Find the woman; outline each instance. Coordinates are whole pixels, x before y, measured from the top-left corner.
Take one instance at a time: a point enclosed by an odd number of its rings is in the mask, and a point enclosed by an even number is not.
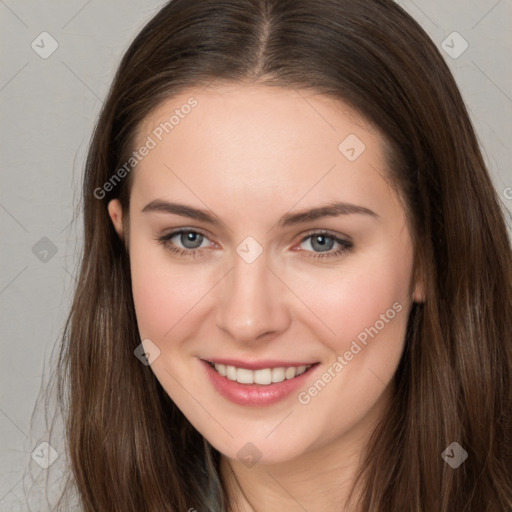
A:
[[[511,447],[512,287],[511,249],[502,213],[460,93],[438,50],[419,25],[397,5],[387,0],[332,0],[308,1],[236,0],[224,2],[174,0],[165,5],[137,36],[124,56],[96,126],[87,161],[83,187],[85,244],[78,284],[61,350],[59,389],[68,420],[66,434],[75,487],[84,511],[365,511],[503,511],[512,509]]]

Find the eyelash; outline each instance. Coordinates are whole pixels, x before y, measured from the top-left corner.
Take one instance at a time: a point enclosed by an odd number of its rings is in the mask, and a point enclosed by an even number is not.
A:
[[[314,255],[307,256],[305,257],[318,259],[323,258],[328,258],[340,256],[345,253],[350,251],[354,248],[354,244],[350,241],[338,238],[333,234],[328,231],[320,230],[314,230],[301,239],[300,244],[301,244],[313,236],[324,236],[333,240],[341,246],[339,249],[333,252],[328,252],[314,253]],[[182,256],[196,258],[200,252],[200,248],[194,249],[182,249],[171,244],[169,240],[183,233],[193,233],[201,235],[208,239],[206,234],[199,230],[195,229],[180,229],[156,238],[156,241],[162,245],[168,250],[173,253]],[[313,251],[305,251],[309,253]]]

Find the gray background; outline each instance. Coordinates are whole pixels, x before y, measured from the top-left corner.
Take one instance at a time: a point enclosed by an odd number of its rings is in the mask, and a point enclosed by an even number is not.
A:
[[[41,452],[40,443],[49,439],[41,419],[31,428],[31,415],[42,383],[47,377],[50,353],[60,336],[71,300],[81,235],[77,206],[84,158],[92,129],[122,53],[146,21],[165,3],[160,0],[119,1],[81,0],[24,1],[0,0],[1,54],[2,65],[0,70],[1,152],[0,226],[2,239],[0,287],[0,305],[2,328],[2,356],[0,360],[0,512],[28,510],[26,472],[44,479],[46,470],[35,463],[31,456],[36,448]],[[512,174],[509,163],[512,140],[512,76],[510,63],[512,4],[511,0],[400,0],[400,4],[418,20],[441,49],[455,76],[469,109],[496,187],[506,208],[512,209]],[[58,49],[45,60],[31,47],[32,41],[47,52],[51,40],[38,37],[45,30],[58,42]],[[465,44],[458,36],[450,36],[456,30],[468,44],[467,50],[458,57]],[[41,506],[30,510],[48,510]]]

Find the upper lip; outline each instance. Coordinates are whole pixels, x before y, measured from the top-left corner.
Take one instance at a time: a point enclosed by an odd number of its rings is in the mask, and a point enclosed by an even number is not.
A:
[[[272,360],[250,361],[244,361],[233,359],[211,358],[202,360],[216,364],[222,364],[224,365],[253,370],[266,369],[264,368],[293,367],[307,366],[315,364],[317,362],[308,362],[286,361]]]

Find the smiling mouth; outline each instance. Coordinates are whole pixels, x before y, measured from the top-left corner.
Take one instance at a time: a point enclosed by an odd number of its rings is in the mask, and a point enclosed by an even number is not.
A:
[[[218,364],[206,361],[218,374],[232,381],[235,381],[241,384],[250,384],[269,385],[293,379],[303,374],[318,363],[299,366],[284,367],[264,368],[256,370],[252,370],[223,364]]]

